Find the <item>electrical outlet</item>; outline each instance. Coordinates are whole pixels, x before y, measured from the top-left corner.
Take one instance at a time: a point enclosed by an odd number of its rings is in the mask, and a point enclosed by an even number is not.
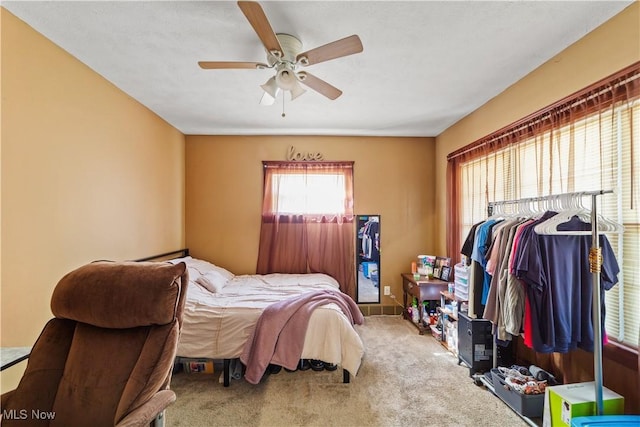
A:
[[[384,295],[386,296],[390,295],[390,286],[384,286]]]

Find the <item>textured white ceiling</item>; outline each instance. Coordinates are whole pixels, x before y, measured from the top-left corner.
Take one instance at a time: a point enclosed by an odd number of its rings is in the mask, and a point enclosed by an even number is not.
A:
[[[265,52],[259,39],[234,1],[143,1],[139,2],[85,1],[2,1],[4,7],[185,134],[250,135],[337,135],[436,136],[634,1],[599,1],[266,1],[260,2],[275,32],[289,33],[301,39],[305,50],[357,33],[365,46],[362,53],[310,66],[308,71],[344,91],[334,102],[311,90],[294,101],[285,100],[286,118],[282,118],[282,94],[272,107],[260,106],[261,86],[273,74],[273,70],[202,70],[196,63],[201,60],[266,61]]]

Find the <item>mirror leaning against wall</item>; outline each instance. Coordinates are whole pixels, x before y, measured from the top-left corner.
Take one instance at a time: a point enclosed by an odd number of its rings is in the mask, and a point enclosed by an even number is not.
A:
[[[380,303],[380,215],[357,215],[356,252],[357,276],[357,303]]]

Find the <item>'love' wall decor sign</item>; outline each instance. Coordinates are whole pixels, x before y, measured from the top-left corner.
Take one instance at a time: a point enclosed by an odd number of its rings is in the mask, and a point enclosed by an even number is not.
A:
[[[324,159],[323,155],[319,152],[300,152],[296,150],[294,146],[289,146],[286,157],[287,161],[321,161]]]

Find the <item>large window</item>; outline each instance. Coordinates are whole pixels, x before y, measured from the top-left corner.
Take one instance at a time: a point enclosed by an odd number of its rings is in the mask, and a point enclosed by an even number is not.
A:
[[[470,155],[471,149],[461,156],[450,156],[449,184],[459,196],[452,206],[456,211],[457,218],[451,218],[448,224],[456,224],[459,231],[450,245],[449,251],[456,254],[472,225],[486,218],[488,202],[534,197],[572,192],[598,190],[615,190],[614,194],[603,195],[598,198],[598,212],[625,226],[624,234],[607,234],[621,269],[618,286],[606,293],[606,327],[609,337],[630,346],[638,346],[640,327],[640,222],[640,110],[640,66],[636,66],[613,78],[604,85],[598,85],[568,101],[552,107],[505,131],[502,136],[477,144],[475,154]],[[591,200],[584,198],[588,208]]]

